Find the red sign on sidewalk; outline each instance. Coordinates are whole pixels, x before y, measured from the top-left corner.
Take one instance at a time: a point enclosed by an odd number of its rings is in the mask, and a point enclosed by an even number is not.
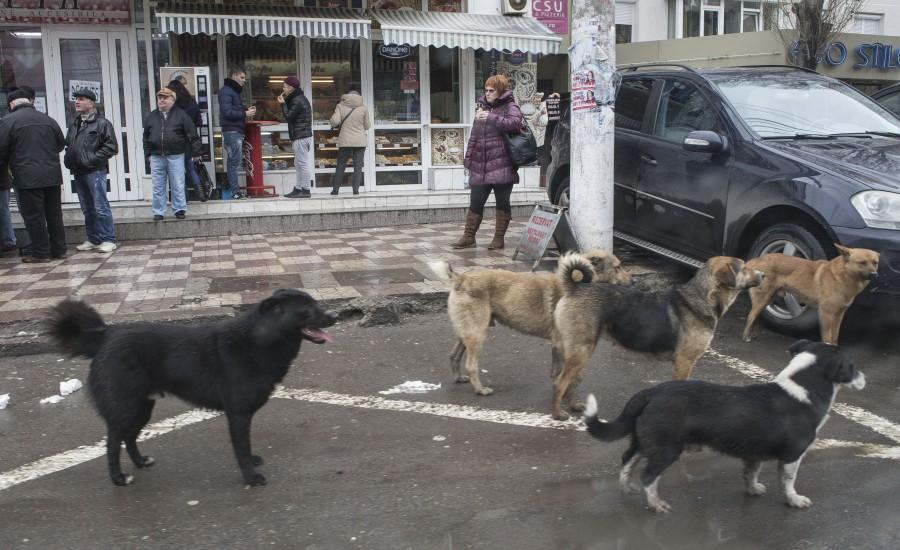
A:
[[[546,26],[555,34],[568,34],[568,0],[532,0],[532,17]]]

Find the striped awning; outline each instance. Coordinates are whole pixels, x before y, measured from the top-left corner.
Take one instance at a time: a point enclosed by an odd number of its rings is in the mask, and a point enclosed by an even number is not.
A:
[[[419,12],[408,10],[370,10],[374,18],[379,22],[383,35],[383,40],[386,44],[435,46],[507,51],[517,51],[545,54],[556,54],[559,50],[561,39],[532,17],[433,12]]]
[[[350,39],[369,38],[371,21],[358,10],[342,8],[312,8],[285,6],[260,6],[254,5],[199,3],[160,2],[155,10],[162,31],[183,34],[273,36],[307,36],[315,38],[331,38]]]

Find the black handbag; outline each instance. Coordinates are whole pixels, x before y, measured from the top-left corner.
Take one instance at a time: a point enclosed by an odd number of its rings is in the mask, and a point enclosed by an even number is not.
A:
[[[538,159],[538,149],[535,136],[523,117],[520,130],[516,132],[504,134],[507,153],[515,166],[525,166],[534,164]]]
[[[201,202],[205,202],[212,196],[213,188],[213,183],[204,163],[200,161],[193,161],[194,168],[199,177],[200,183],[198,191]]]

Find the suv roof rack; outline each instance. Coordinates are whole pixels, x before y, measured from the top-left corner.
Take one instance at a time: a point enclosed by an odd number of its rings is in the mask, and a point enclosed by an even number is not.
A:
[[[648,62],[646,63],[642,63],[623,65],[618,68],[618,70],[632,72],[642,68],[651,67],[676,67],[693,73],[697,73],[696,69],[690,66],[684,64],[668,62]]]
[[[802,71],[815,74],[821,74],[814,70],[803,67],[791,65],[777,64],[760,64],[758,65],[750,65],[740,66],[743,68],[780,68],[801,70]]]

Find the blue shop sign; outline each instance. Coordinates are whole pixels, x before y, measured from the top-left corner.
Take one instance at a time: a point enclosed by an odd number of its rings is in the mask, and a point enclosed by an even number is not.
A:
[[[857,69],[873,68],[881,70],[900,69],[900,48],[894,49],[894,45],[875,42],[876,43],[862,43],[855,46],[852,51],[855,62],[852,68]],[[849,60],[851,50],[842,42],[833,42],[826,45],[821,53],[817,58],[817,62],[839,67]],[[797,58],[800,48],[799,42],[793,42],[789,49],[789,57],[793,59]]]

